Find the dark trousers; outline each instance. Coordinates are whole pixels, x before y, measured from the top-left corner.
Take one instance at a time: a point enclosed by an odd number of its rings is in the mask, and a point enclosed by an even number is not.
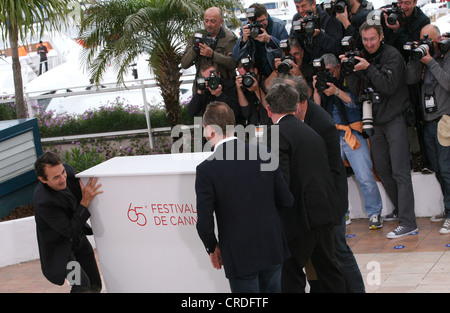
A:
[[[229,278],[230,289],[232,293],[280,293],[281,291],[280,280],[281,282],[281,271],[282,265],[278,264],[270,267],[266,269],[252,274],[239,277],[235,278]]]
[[[43,74],[42,73],[42,64],[45,64],[45,70],[47,73],[48,69],[48,60],[41,60],[39,66],[39,75]]]
[[[399,115],[388,123],[381,125],[374,125],[374,135],[369,138],[371,146],[371,150],[374,166],[375,173],[379,178],[388,196],[392,202],[399,217],[399,225],[413,228],[417,227],[414,209],[415,204],[411,174],[411,166],[409,160],[410,149],[409,148],[409,140],[406,123],[403,115]]]
[[[335,234],[333,225],[328,225],[315,228],[299,236],[288,243],[292,257],[284,262],[283,266],[281,280],[281,284],[282,292],[297,293],[304,293],[306,285],[306,276],[303,269],[310,258],[317,275],[318,282],[321,292],[328,293],[340,293],[346,291],[345,281],[337,263],[335,251]]]
[[[99,271],[95,257],[94,253],[93,252],[84,253],[72,252],[70,256],[68,265],[72,263],[72,266],[68,266],[67,271],[66,270],[68,280],[72,287],[71,289],[71,293],[89,293],[93,292],[96,293],[101,292],[102,287],[102,283]]]

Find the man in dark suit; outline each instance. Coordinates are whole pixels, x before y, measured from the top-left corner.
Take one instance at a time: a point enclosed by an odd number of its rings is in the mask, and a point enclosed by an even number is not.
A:
[[[282,291],[287,292],[305,292],[306,280],[304,273],[299,273],[298,268],[303,269],[310,258],[316,271],[321,292],[345,292],[345,281],[336,261],[334,241],[334,226],[339,217],[335,206],[337,202],[337,195],[327,156],[327,150],[323,139],[311,128],[297,118],[299,97],[294,87],[288,84],[277,84],[272,86],[266,98],[269,116],[279,130],[279,151],[280,167],[294,196],[294,210],[279,211],[282,220],[292,257],[284,263],[282,274]],[[272,142],[271,133],[269,130],[268,135],[268,142]],[[299,275],[303,277],[299,284]]]
[[[299,95],[299,110],[297,118],[305,123],[324,139],[327,150],[328,160],[337,192],[339,200],[334,206],[338,213],[338,220],[334,228],[335,232],[335,247],[338,264],[345,279],[347,292],[356,293],[361,293],[365,292],[364,282],[358,265],[351,249],[346,242],[346,227],[345,214],[348,209],[348,187],[346,171],[341,155],[340,140],[339,134],[335,124],[331,116],[320,106],[308,99],[309,94],[308,85],[302,77],[296,76],[281,77],[281,75],[273,81],[273,84],[282,83],[290,84],[295,87]],[[306,271],[311,289],[311,293],[315,290],[320,290],[316,280],[311,280],[310,277],[314,278],[313,271],[308,272],[309,267],[307,266]]]
[[[285,239],[281,222],[277,210],[289,210],[293,203],[293,198],[280,170],[264,170],[264,162],[259,155],[259,151],[251,149],[262,149],[266,146],[250,146],[233,136],[235,122],[233,112],[226,103],[214,102],[207,106],[203,119],[204,134],[215,150],[212,156],[197,166],[195,188],[197,196],[197,210],[198,214],[197,231],[211,259],[213,267],[219,270],[223,264],[232,292],[280,292],[281,266],[289,256],[289,250]],[[219,243],[216,237],[215,230],[214,213],[217,220]]]
[[[33,202],[42,272],[49,281],[61,286],[67,278],[72,287],[71,292],[100,292],[102,287],[101,279],[92,247],[85,234],[92,235],[92,231],[86,223],[90,215],[87,208],[96,195],[103,192],[98,189],[102,186],[97,183],[97,179],[90,179],[85,187],[75,176],[76,172],[71,166],[62,163],[58,155],[48,152],[39,157],[35,163],[35,170],[39,180],[33,196]]]

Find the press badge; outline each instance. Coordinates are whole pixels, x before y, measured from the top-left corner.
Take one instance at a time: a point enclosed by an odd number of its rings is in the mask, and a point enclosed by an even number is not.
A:
[[[437,109],[433,94],[425,94],[425,110],[427,113],[431,113],[436,111]]]

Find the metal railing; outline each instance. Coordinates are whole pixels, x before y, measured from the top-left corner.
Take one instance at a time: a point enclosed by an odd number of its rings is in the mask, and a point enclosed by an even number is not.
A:
[[[141,89],[147,125],[147,129],[133,130],[95,134],[89,134],[48,138],[42,138],[41,142],[47,142],[67,140],[73,140],[86,138],[115,136],[126,135],[141,133],[148,133],[150,148],[153,149],[153,141],[152,132],[169,131],[171,127],[166,127],[151,129],[150,116],[146,92],[146,89],[150,89],[159,88],[154,79],[135,79],[137,80],[125,81],[123,85],[119,86],[115,83],[106,83],[99,86],[95,85],[90,85],[66,87],[57,89],[53,89],[34,91],[25,91],[24,93],[30,118],[34,117],[34,111],[32,107],[38,100],[60,98],[96,94],[120,92],[136,90]],[[189,84],[193,83],[195,75],[183,75],[181,84]],[[0,103],[9,103],[13,102],[14,94],[3,94],[3,99],[0,99]]]

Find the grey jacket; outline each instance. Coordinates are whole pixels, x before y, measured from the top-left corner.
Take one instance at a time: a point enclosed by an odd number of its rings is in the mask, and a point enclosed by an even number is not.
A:
[[[425,121],[431,121],[441,117],[444,114],[450,115],[450,53],[447,53],[442,57],[435,58],[426,65],[420,62],[420,60],[410,59],[407,65],[407,73],[406,80],[408,84],[420,83],[421,89],[421,99],[423,114]],[[434,94],[436,103],[436,111],[428,114],[425,110],[425,94]],[[432,76],[425,79],[424,83],[424,78],[428,76],[430,73]]]

